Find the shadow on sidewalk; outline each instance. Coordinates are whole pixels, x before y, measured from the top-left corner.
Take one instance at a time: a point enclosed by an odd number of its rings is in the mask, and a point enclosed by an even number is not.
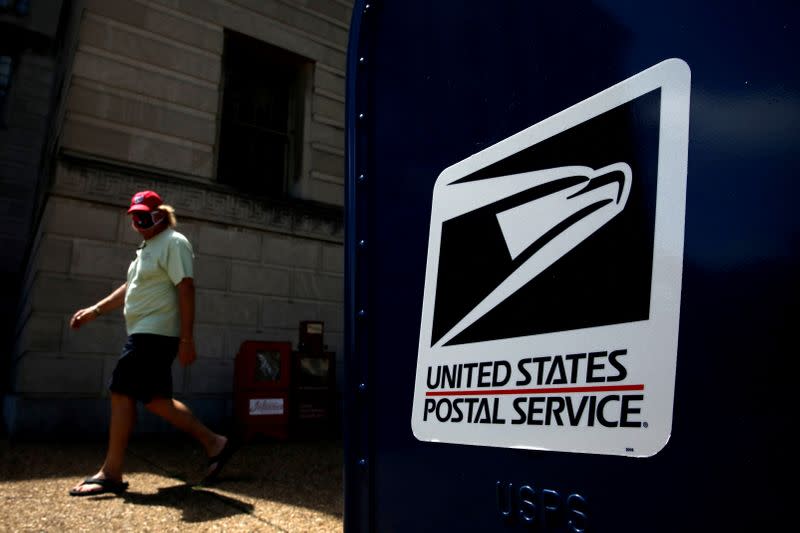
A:
[[[207,459],[195,441],[179,435],[142,435],[133,437],[129,447],[126,462],[126,477],[132,478],[130,490],[120,496],[133,505],[173,507],[182,510],[186,522],[194,523],[217,517],[239,514],[253,514],[254,503],[270,501],[305,508],[338,517],[343,516],[342,441],[337,438],[308,439],[283,441],[258,440],[244,444],[239,448],[213,485],[203,486],[194,485],[204,474]],[[105,443],[97,438],[91,441],[72,441],[54,437],[51,441],[11,441],[0,438],[0,481],[64,479],[64,496],[72,485],[97,471],[105,454]],[[141,486],[142,479],[136,480],[136,474],[150,474],[169,479],[176,484],[166,487]],[[239,501],[238,494],[248,501]]]
[[[168,487],[159,487],[157,493],[141,493],[130,491],[126,491],[119,496],[127,503],[144,506],[172,507],[182,511],[182,521],[189,523],[196,523],[223,518],[240,514],[252,514],[254,510],[253,505],[224,495],[187,484],[179,484]]]
[[[216,481],[204,487],[259,500],[269,501],[307,508],[335,516],[343,517],[343,449],[341,440],[329,437],[314,438],[298,438],[282,441],[257,438],[252,441],[241,444]],[[157,441],[144,441],[131,446],[131,454],[138,462],[151,465],[154,472],[187,482],[199,482],[206,463],[206,456],[190,442],[188,447],[165,447]]]

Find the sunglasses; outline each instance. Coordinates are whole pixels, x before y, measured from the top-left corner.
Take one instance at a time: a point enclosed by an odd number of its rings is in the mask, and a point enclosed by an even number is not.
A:
[[[151,213],[145,212],[133,212],[132,215],[133,221],[136,227],[143,229],[147,229],[153,226],[155,223],[152,217]]]

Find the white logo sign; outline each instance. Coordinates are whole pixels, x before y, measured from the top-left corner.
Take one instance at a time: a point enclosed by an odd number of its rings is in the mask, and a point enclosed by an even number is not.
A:
[[[249,404],[249,415],[280,415],[284,414],[284,400],[281,398],[265,398],[263,399],[250,399]]]
[[[650,457],[664,447],[671,432],[681,287],[689,112],[690,70],[684,61],[670,58],[441,172],[434,189],[412,421],[413,434],[421,440],[492,446]]]

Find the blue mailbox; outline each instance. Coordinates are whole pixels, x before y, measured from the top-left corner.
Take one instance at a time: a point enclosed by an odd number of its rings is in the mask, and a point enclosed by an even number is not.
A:
[[[794,3],[665,2],[428,2],[356,1],[352,20],[347,73],[347,233],[346,252],[345,531],[475,531],[603,532],[764,531],[793,524],[788,501],[788,434],[796,418],[792,391],[790,317],[799,315],[800,219],[793,208],[800,189],[800,77],[795,56],[800,47],[800,8]]]

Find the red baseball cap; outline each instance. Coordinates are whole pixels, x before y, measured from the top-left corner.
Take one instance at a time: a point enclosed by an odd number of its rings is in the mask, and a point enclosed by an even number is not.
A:
[[[157,209],[163,202],[160,196],[156,192],[147,190],[135,193],[131,199],[131,204],[129,210],[127,211],[129,214],[138,211],[151,212]]]

